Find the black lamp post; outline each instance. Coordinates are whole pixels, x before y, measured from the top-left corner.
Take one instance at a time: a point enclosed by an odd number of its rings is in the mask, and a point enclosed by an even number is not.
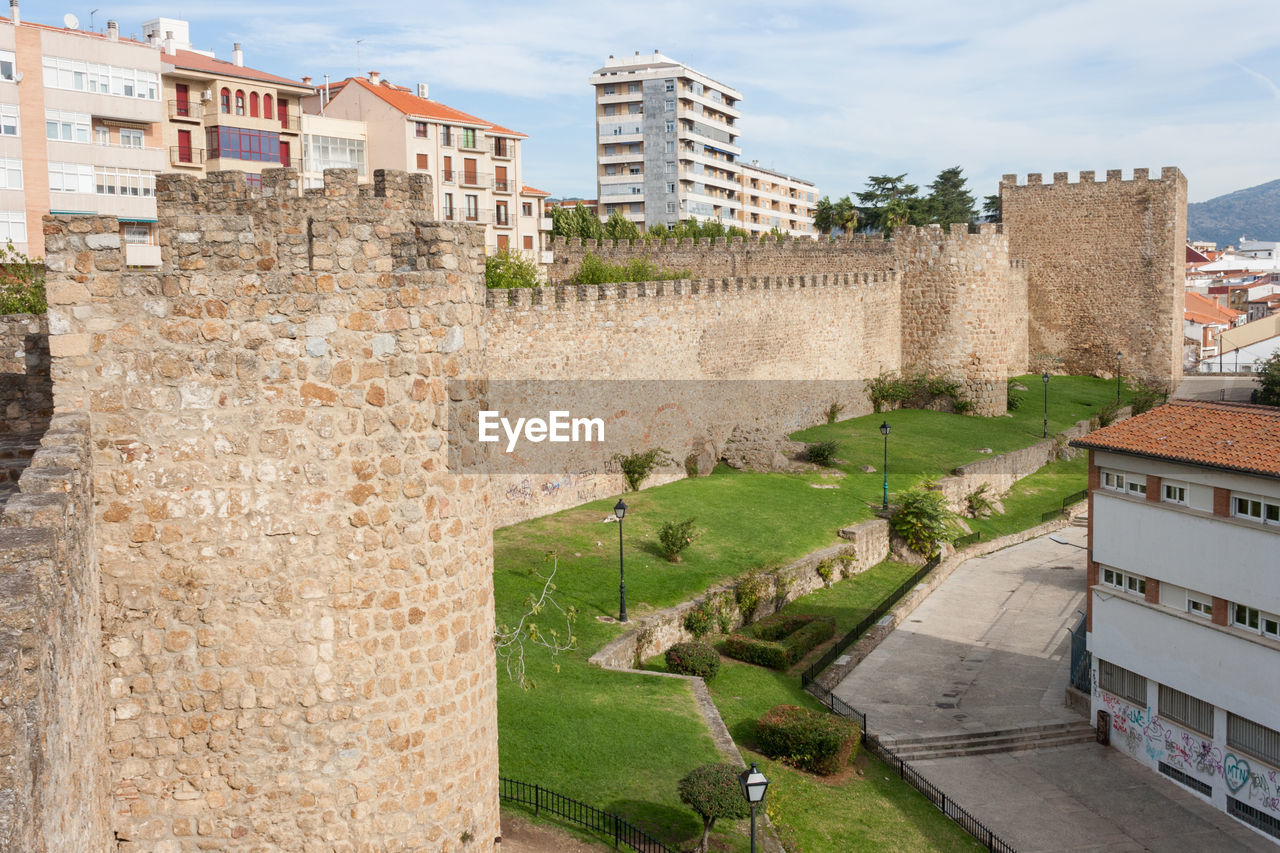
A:
[[[1116,400],[1118,406],[1121,401],[1121,366],[1122,352],[1117,350],[1116,357],[1117,362],[1116,381]]]
[[[620,498],[613,511],[618,521],[619,537],[620,603],[620,614],[619,621],[624,623],[628,621],[626,607],[624,566],[623,561],[623,536],[622,523],[627,510],[625,503]]]
[[[759,770],[756,763],[752,762],[750,768],[744,771],[738,776],[744,796],[749,804],[751,815],[751,853],[756,853],[756,843],[755,820],[757,806],[763,802],[769,781]]]
[[[1048,423],[1047,412],[1047,390],[1049,383],[1050,377],[1046,370],[1042,377],[1044,388],[1044,412],[1043,433],[1043,437],[1047,439],[1047,427]]]
[[[890,431],[890,427],[885,420],[880,427],[880,431],[884,439],[884,459],[882,468],[883,472],[883,491],[882,510],[888,510],[887,464],[887,439]]]

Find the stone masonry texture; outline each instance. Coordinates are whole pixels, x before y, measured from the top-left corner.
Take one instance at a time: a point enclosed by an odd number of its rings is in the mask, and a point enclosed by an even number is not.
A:
[[[277,169],[252,191],[237,173],[214,174],[206,181],[164,175],[157,184],[163,266],[157,271],[125,270],[114,218],[49,219],[46,229],[55,408],[90,417],[104,658],[106,755],[111,825],[120,851],[416,851],[491,850],[499,833],[491,525],[487,483],[444,471],[443,407],[473,405],[470,399],[446,400],[446,378],[476,376],[483,370],[480,234],[431,222],[429,183],[420,176],[378,172],[371,187],[357,187],[354,172],[330,172],[323,189],[296,194],[296,173]]]
[[[1117,351],[1123,353],[1120,369],[1126,375],[1176,386],[1182,374],[1182,333],[1185,291],[1186,179],[1178,169],[1166,166],[1158,177],[1150,177],[1147,169],[1134,169],[1132,180],[1122,180],[1121,170],[1108,170],[1105,181],[1097,181],[1092,171],[1079,172],[1079,182],[1069,183],[1067,172],[1055,173],[1051,183],[1044,183],[1041,174],[1030,174],[1021,186],[1016,175],[1005,175],[1001,183],[1003,220],[1010,237],[1011,256],[1027,261],[1030,362],[1034,371],[1115,375]]]

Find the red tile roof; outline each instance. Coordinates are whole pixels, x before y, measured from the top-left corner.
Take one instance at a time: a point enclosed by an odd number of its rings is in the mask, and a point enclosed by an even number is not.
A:
[[[409,116],[418,116],[449,123],[475,126],[494,134],[523,138],[527,138],[526,134],[514,131],[432,100],[421,98],[404,87],[394,85],[384,81],[376,85],[363,77],[354,77],[331,85],[331,95],[335,89],[340,90],[350,83],[354,83],[374,94],[394,108]]]
[[[551,193],[525,185],[522,185],[521,195],[538,196],[547,197]]]
[[[1222,307],[1214,300],[1195,292],[1187,292],[1184,311],[1185,319],[1202,324],[1233,324],[1244,312],[1229,308]]]
[[[161,53],[161,61],[178,69],[197,71],[229,77],[241,78],[284,85],[306,89],[314,88],[301,82],[244,66],[238,66],[229,61],[212,58],[199,53],[183,50],[175,50],[173,55]]]
[[[1177,400],[1153,410],[1098,430],[1070,443],[1076,447],[1101,450],[1280,478],[1280,408],[1240,403]]]

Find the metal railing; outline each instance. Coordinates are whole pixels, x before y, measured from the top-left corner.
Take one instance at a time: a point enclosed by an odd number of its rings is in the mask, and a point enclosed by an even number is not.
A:
[[[171,119],[188,119],[194,121],[201,121],[204,114],[204,107],[202,103],[189,101],[183,102],[176,100],[171,100],[167,102],[168,108],[168,117]]]
[[[513,157],[514,143],[510,140],[503,138],[494,138],[490,140],[489,152],[495,157],[505,159],[509,159]]]
[[[204,163],[205,155],[205,149],[185,146],[171,146],[169,150],[170,152],[170,161],[171,165],[178,165],[199,166]]]
[[[1087,498],[1088,494],[1088,490],[1084,489],[1071,494],[1062,499],[1061,507],[1057,509],[1044,512],[1041,516],[1041,523],[1046,523],[1062,516],[1066,513],[1069,507]]]
[[[500,800],[533,807],[535,817],[544,811],[609,837],[617,847],[623,844],[640,853],[677,853],[676,849],[657,840],[616,814],[607,812],[542,787],[506,777],[500,777]]]

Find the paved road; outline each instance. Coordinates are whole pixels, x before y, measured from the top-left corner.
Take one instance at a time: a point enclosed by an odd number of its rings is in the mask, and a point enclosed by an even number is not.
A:
[[[871,732],[896,736],[954,734],[1041,723],[1082,720],[1063,706],[1069,655],[1068,630],[1083,602],[1085,530],[1068,528],[1051,537],[1043,537],[963,564],[834,690],[836,695],[867,713]],[[922,760],[912,765],[1022,853],[1065,853],[1069,851],[1277,851],[1276,845],[1168,780],[1109,747],[1088,743],[1056,748]]]
[[[1241,402],[1248,402],[1252,391],[1259,387],[1258,378],[1250,376],[1220,376],[1209,374],[1184,376],[1173,396],[1177,398],[1205,400],[1223,400]]]

